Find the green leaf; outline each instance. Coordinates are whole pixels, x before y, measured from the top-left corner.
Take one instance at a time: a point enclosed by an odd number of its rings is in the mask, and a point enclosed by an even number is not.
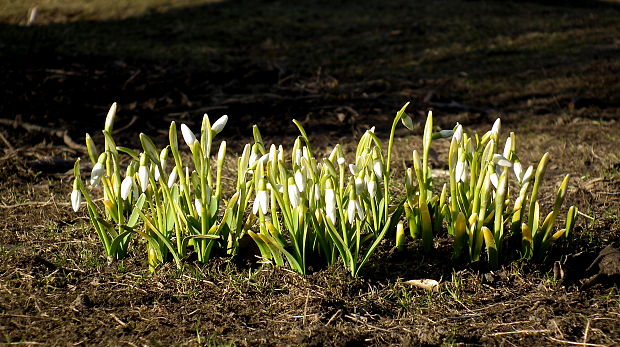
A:
[[[143,207],[144,203],[146,199],[146,194],[142,193],[136,202],[132,212],[128,220],[127,225],[128,227],[133,228],[136,224],[140,215],[140,213]]]

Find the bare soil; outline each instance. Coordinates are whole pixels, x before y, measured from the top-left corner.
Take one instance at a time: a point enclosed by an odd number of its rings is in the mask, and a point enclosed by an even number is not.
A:
[[[29,1],[0,3],[0,136],[2,151],[0,161],[0,344],[49,345],[531,345],[620,346],[620,293],[617,278],[605,278],[584,289],[582,281],[593,274],[584,271],[605,245],[620,245],[620,5],[613,1],[416,1],[266,1],[142,0],[133,2]],[[476,131],[486,131],[497,116],[503,117],[502,133],[516,132],[521,160],[533,165],[545,152],[551,152],[543,209],[549,210],[556,186],[567,172],[573,176],[565,206],[575,205],[594,220],[582,217],[570,240],[557,245],[545,263],[535,264],[506,258],[500,271],[490,272],[483,265],[452,262],[450,237],[439,235],[434,255],[425,255],[417,241],[410,241],[404,254],[392,251],[393,240],[386,240],[360,278],[352,279],[340,264],[302,276],[282,268],[256,265],[252,257],[238,259],[217,258],[205,265],[189,262],[181,272],[169,263],[152,275],[147,270],[144,244],[136,244],[125,261],[108,262],[84,211],[73,213],[69,203],[72,161],[86,154],[60,134],[82,143],[87,131],[98,140],[108,106],[115,101],[120,105],[116,136],[123,145],[138,147],[138,133],[145,132],[164,144],[170,120],[197,125],[205,112],[214,117],[228,113],[230,120],[222,135],[236,152],[251,138],[251,124],[259,124],[268,142],[291,143],[297,133],[290,120],[300,119],[318,148],[325,150],[337,142],[351,146],[366,128],[376,124],[378,136],[386,138],[393,113],[409,100],[418,132],[397,131],[395,162],[398,175],[421,139],[423,115],[432,108],[438,128],[453,126],[457,121]],[[409,279],[438,279],[440,291],[430,293],[403,283]],[[554,278],[554,261],[560,261],[568,274],[564,281]],[[444,162],[445,147],[438,143],[435,163]],[[27,26],[27,12],[37,6],[35,21]]]

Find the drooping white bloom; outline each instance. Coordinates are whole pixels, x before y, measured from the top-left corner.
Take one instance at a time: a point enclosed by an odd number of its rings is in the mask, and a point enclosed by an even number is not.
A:
[[[518,161],[516,161],[513,165],[513,170],[517,179],[518,182],[521,183],[523,176],[524,172],[521,163]]]
[[[288,187],[288,192],[289,200],[293,209],[294,209],[298,206],[299,206],[301,198],[300,197],[300,193],[296,185],[297,184],[289,184]]]
[[[148,169],[145,165],[141,165],[138,170],[138,178],[140,182],[140,186],[143,193],[146,191],[148,187]]]
[[[345,165],[346,162],[344,157],[338,157],[337,159],[337,163],[340,165]]]
[[[533,166],[529,166],[524,175],[523,174],[522,182],[524,182],[524,183],[529,181],[532,175],[533,171]]]
[[[374,198],[376,196],[377,188],[377,183],[375,179],[373,178],[367,182],[367,189],[370,196],[370,197]]]
[[[72,190],[71,197],[71,202],[73,210],[76,212],[79,210],[81,203],[82,197],[81,193],[77,188],[75,183],[74,185],[74,189]]]
[[[97,186],[100,182],[105,172],[105,168],[102,162],[98,161],[93,167],[91,173],[90,184],[93,186]]]
[[[304,192],[306,185],[306,179],[304,174],[299,170],[297,171],[296,171],[294,175],[294,179],[298,189],[300,192]]]
[[[128,175],[124,179],[121,184],[121,199],[126,200],[133,187],[134,182],[133,181],[133,177],[132,177]]]
[[[383,164],[380,159],[375,159],[373,163],[373,171],[377,177],[377,178],[382,179],[383,177]]]
[[[202,207],[203,207],[202,203],[199,199],[195,199],[194,202],[195,207],[198,215],[200,217],[202,217]]]
[[[256,196],[253,205],[253,214],[257,214],[259,210],[264,214],[267,214],[269,206],[269,198],[267,190],[259,190],[256,192]]]
[[[468,169],[468,165],[466,161],[464,160],[459,160],[456,165],[455,172],[455,177],[458,183],[459,182],[467,182]]]
[[[187,145],[191,148],[197,141],[196,137],[189,127],[187,125],[183,124],[181,126],[181,130],[183,138]]]
[[[218,119],[214,124],[213,122],[212,130],[214,135],[215,135],[221,132],[227,123],[228,119],[228,115],[224,115]]]
[[[372,126],[368,131],[371,133],[375,133],[375,126]]]
[[[364,218],[364,213],[358,200],[357,199],[355,200],[349,200],[347,210],[347,215],[349,223],[349,224],[353,224],[354,221],[357,214],[358,219],[361,220]]]
[[[494,154],[492,160],[494,163],[500,166],[505,167],[512,167],[513,165],[513,163],[508,160],[505,156],[498,154]]]

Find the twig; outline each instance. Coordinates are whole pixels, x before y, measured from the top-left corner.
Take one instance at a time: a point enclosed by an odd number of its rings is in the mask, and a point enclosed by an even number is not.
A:
[[[541,330],[518,330],[514,331],[500,332],[490,334],[487,336],[500,336],[505,335],[524,334],[529,334],[546,333],[551,332],[547,329],[543,329]]]
[[[583,345],[585,346],[587,342],[588,336],[588,335],[590,328],[591,320],[589,319],[588,318],[584,334],[583,341]]]
[[[13,146],[11,144],[1,132],[0,135],[0,139],[7,147],[10,151],[14,151],[15,150]]]
[[[607,347],[607,345],[590,343],[578,342],[563,340],[551,337],[546,337],[549,339],[555,342],[566,344],[581,346],[598,347]]]
[[[49,135],[55,136],[63,139],[64,143],[70,148],[79,151],[86,152],[86,147],[75,142],[73,140],[69,135],[67,130],[58,130],[33,124],[22,122],[16,119],[14,120],[0,118],[0,124],[12,126],[15,128],[20,127],[29,132],[41,132],[45,133]]]

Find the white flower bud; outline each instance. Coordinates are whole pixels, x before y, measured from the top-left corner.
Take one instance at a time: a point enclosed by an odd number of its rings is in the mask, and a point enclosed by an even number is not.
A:
[[[146,191],[148,187],[148,168],[145,166],[140,166],[138,172],[138,178],[140,182],[140,186],[143,193]]]
[[[74,187],[74,188],[71,194],[71,202],[73,210],[76,212],[79,210],[81,203],[82,197],[81,192]]]
[[[189,127],[187,125],[183,124],[181,126],[181,130],[183,138],[187,145],[191,148],[197,141],[196,137]]]
[[[215,135],[221,132],[227,123],[228,119],[228,115],[224,115],[218,119],[213,125],[211,128],[213,132],[214,136]]]
[[[121,199],[126,200],[133,187],[133,178],[130,176],[126,176],[122,182],[121,185]]]

